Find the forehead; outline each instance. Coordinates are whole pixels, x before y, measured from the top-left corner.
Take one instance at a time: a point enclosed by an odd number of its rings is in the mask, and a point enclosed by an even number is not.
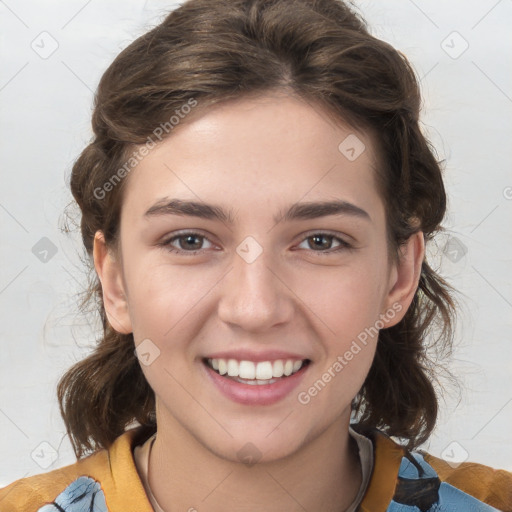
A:
[[[370,135],[333,120],[323,108],[286,94],[268,94],[263,96],[234,100],[191,113],[190,117],[174,128],[171,134],[147,154],[130,174],[125,192],[123,210],[139,217],[158,200],[171,197],[233,205],[236,210],[258,207],[264,210],[270,208],[269,215],[274,215],[276,208],[302,200],[332,199],[336,197],[357,204],[366,210],[377,207],[379,199],[375,183],[375,153]]]

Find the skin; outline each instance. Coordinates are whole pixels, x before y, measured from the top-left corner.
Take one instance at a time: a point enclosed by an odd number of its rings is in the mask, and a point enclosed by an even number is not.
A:
[[[337,149],[340,142],[355,131],[342,123],[333,124],[324,111],[288,94],[267,93],[263,96],[236,100],[210,108],[177,126],[169,137],[147,155],[129,176],[122,207],[119,252],[107,248],[100,230],[95,236],[94,257],[109,321],[118,332],[133,333],[136,346],[148,337],[161,353],[149,366],[140,365],[156,396],[158,432],[149,463],[149,485],[164,510],[239,511],[345,510],[356,496],[361,480],[359,460],[348,432],[351,403],[370,369],[376,346],[375,337],[305,406],[297,400],[297,392],[309,389],[347,350],[359,334],[385,316],[386,328],[402,320],[417,288],[424,251],[423,233],[419,232],[410,238],[397,265],[387,259],[385,211],[374,180],[376,159],[370,135],[356,132],[367,149],[352,162]],[[298,389],[273,405],[249,406],[233,402],[220,393],[203,375],[201,358],[213,352],[239,347],[253,349],[276,348],[304,355],[312,361]],[[235,223],[173,215],[144,218],[144,212],[163,197],[200,201],[232,209]],[[370,220],[343,215],[275,223],[272,217],[297,202],[343,199],[367,211]],[[238,255],[235,248],[251,235],[264,251],[250,264]],[[173,247],[190,252],[181,256],[158,244],[184,229],[198,231],[206,238],[174,240]],[[236,454],[248,441],[254,444],[262,456],[254,466],[243,465]],[[337,239],[311,240],[313,234],[326,231],[352,244],[354,249],[331,252],[340,246]],[[395,305],[395,315],[385,315]],[[196,246],[200,253],[189,254]]]

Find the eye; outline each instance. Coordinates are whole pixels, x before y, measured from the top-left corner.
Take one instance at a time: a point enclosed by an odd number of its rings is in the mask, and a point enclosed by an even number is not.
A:
[[[197,254],[202,248],[203,241],[208,240],[205,236],[195,232],[185,232],[174,236],[166,240],[159,245],[167,248],[170,252],[182,254]],[[174,244],[177,243],[178,247]]]
[[[353,246],[339,237],[338,237],[329,233],[316,232],[309,235],[302,243],[306,243],[310,247],[317,247],[313,249],[306,248],[306,249],[326,255],[342,251],[343,250],[349,250],[353,249]],[[326,250],[328,249],[332,249],[332,244],[335,240],[339,245],[333,250]]]

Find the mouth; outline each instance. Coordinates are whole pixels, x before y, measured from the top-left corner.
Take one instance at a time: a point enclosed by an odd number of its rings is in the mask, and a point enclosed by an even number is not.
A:
[[[278,359],[270,361],[254,361],[217,358],[203,358],[203,364],[224,378],[243,384],[258,386],[273,384],[287,379],[306,367],[312,362],[308,359]]]

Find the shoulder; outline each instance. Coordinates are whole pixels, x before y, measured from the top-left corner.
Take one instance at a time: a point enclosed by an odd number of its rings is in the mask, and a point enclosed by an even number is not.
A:
[[[465,463],[453,468],[446,462],[423,451],[409,452],[382,432],[376,430],[365,433],[371,438],[374,445],[374,465],[371,478],[360,508],[361,512],[403,512],[407,511],[442,512],[473,512],[512,511],[512,473],[502,470],[497,470],[481,464]]]
[[[469,462],[458,464],[451,464],[428,453],[422,453],[424,459],[437,473],[441,481],[463,491],[480,500],[500,510],[505,510],[512,511],[512,472],[506,471],[502,469],[497,469],[481,464]]]
[[[76,512],[84,510],[93,510],[97,512],[106,512],[123,509],[126,505],[125,501],[129,498],[129,505],[137,504],[137,511],[150,510],[143,487],[137,472],[133,458],[132,447],[137,433],[132,429],[119,436],[108,450],[101,450],[81,459],[73,464],[44,473],[20,479],[0,490],[0,511],[5,512]]]
[[[84,506],[86,499],[93,500],[98,504],[98,512],[105,512],[105,498],[101,483],[106,481],[105,468],[108,468],[108,453],[105,449],[80,460],[73,464],[41,474],[20,479],[0,490],[0,508],[3,512],[47,510],[58,510],[57,505],[65,509],[64,505],[69,504],[70,498],[79,494],[84,496],[81,500]],[[47,504],[44,510],[40,508]]]

